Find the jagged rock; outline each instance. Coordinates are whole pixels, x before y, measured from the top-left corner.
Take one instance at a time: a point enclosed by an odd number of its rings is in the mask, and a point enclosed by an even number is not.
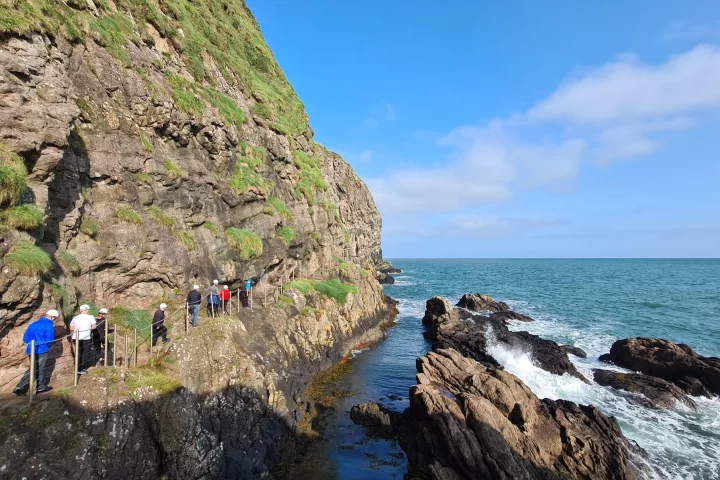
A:
[[[612,345],[609,355],[600,357],[606,361],[611,361],[617,365],[632,370],[637,371],[672,382],[689,394],[694,395],[720,395],[720,358],[700,356],[688,346],[683,344],[675,344],[667,340],[655,338],[643,338],[639,337],[619,340]]]
[[[498,312],[506,311],[510,310],[509,306],[504,302],[497,302],[491,297],[487,295],[479,293],[474,294],[464,294],[456,305],[461,308],[465,308],[472,311],[477,312],[485,311]]]
[[[380,284],[384,284],[391,285],[395,283],[395,278],[390,275],[385,273],[379,272],[378,271],[377,278]]]
[[[506,317],[494,314],[487,316],[472,313],[460,308],[453,308],[445,298],[433,297],[426,302],[426,311],[422,322],[426,326],[425,337],[434,340],[433,348],[452,348],[477,361],[496,368],[500,365],[487,350],[495,341],[507,347],[528,352],[534,361],[542,368],[554,374],[561,375],[566,373],[588,382],[568,358],[566,350],[555,342],[524,331],[514,332],[509,330],[506,323]]]
[[[388,409],[378,403],[372,402],[365,402],[352,407],[350,413],[351,420],[355,423],[367,427],[372,435],[387,437],[399,434],[400,424],[400,413]]]
[[[514,320],[526,322],[531,322],[535,320],[527,315],[522,314],[509,310],[505,310],[503,311],[495,312],[490,315],[492,318],[501,319],[507,322],[507,320]]]
[[[576,356],[580,358],[587,358],[587,355],[585,351],[580,348],[575,346],[565,345],[561,345],[561,348],[568,354],[570,354]]]
[[[522,381],[507,372],[478,364],[453,350],[437,350],[417,360],[417,384],[411,388],[408,417],[411,425],[409,434],[401,438],[401,445],[408,455],[410,475],[427,475],[431,478],[443,480],[514,479],[559,479],[571,478],[628,480],[638,478],[638,473],[630,460],[634,447],[625,439],[615,419],[603,415],[597,408],[560,400],[538,399]]]
[[[669,382],[658,378],[636,373],[624,373],[600,369],[595,369],[593,378],[596,383],[616,389],[642,394],[650,400],[652,405],[656,408],[674,408],[677,401],[695,410],[697,409],[697,405],[694,401],[684,394],[682,390],[675,385]]]

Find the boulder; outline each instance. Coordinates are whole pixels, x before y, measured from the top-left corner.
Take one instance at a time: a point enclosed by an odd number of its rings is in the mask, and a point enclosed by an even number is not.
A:
[[[365,402],[352,407],[350,413],[351,420],[356,424],[365,426],[373,436],[386,437],[396,435],[399,431],[401,413],[390,410],[379,404],[374,402]]]
[[[687,345],[674,343],[664,339],[639,337],[620,340],[616,341],[612,346],[608,356],[603,356],[602,359],[611,361],[617,365],[632,370],[637,371],[672,382],[691,395],[720,395],[720,358],[714,357],[704,357],[696,353]]]
[[[568,354],[573,355],[580,358],[587,358],[587,356],[586,352],[578,347],[574,346],[566,345],[562,345],[561,348]]]
[[[385,284],[390,285],[395,283],[395,278],[390,275],[385,273],[379,272],[378,272],[376,277],[377,277],[378,282],[381,284]]]
[[[595,369],[593,378],[595,382],[603,386],[608,386],[618,390],[622,390],[643,395],[649,399],[651,404],[655,408],[675,408],[677,401],[696,411],[698,405],[691,399],[677,386],[672,383],[658,378],[636,373],[624,373],[600,369]]]
[[[509,306],[503,302],[497,302],[491,297],[487,295],[479,293],[474,294],[466,294],[462,296],[456,306],[470,310],[474,312],[488,311],[495,312],[507,311],[510,310]]]
[[[526,315],[521,314],[510,310],[503,310],[505,311],[495,312],[490,316],[495,318],[504,320],[506,322],[509,320],[514,320],[526,322],[530,322],[534,321],[534,319]]]
[[[623,435],[616,421],[593,407],[560,400],[538,399],[521,380],[507,372],[479,364],[453,350],[437,350],[417,360],[417,384],[410,390],[410,406],[404,417],[411,425],[400,441],[409,458],[410,478],[430,478],[442,480],[508,479],[636,479],[639,475],[629,457],[636,449]]]

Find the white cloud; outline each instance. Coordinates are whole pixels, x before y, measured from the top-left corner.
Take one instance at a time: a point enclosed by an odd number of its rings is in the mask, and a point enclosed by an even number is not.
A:
[[[376,128],[380,123],[389,122],[395,119],[395,110],[393,105],[388,102],[380,102],[373,106],[369,115],[362,123],[362,126],[369,128]]]
[[[626,56],[619,60],[587,73],[583,76],[565,81],[550,97],[531,108],[527,115],[531,119],[542,121],[560,121],[574,123],[605,125],[613,122],[663,117],[720,107],[720,49],[712,46],[701,45],[686,53],[673,56],[663,65],[643,64],[631,57]]]

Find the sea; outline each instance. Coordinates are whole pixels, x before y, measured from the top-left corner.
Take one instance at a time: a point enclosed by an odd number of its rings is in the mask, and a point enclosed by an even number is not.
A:
[[[399,301],[397,324],[382,343],[368,350],[353,352],[349,373],[341,387],[351,395],[340,400],[338,411],[329,421],[324,449],[309,461],[314,465],[311,477],[356,480],[402,479],[407,470],[407,461],[397,442],[368,437],[364,429],[352,423],[348,414],[352,405],[364,401],[378,401],[400,412],[408,406],[408,389],[415,381],[415,359],[429,352],[430,344],[423,337],[422,319],[426,300],[433,296],[443,296],[455,303],[464,293],[484,293],[508,303],[514,310],[531,316],[537,321],[530,323],[513,323],[510,329],[527,331],[560,343],[578,346],[587,352],[588,359],[570,358],[588,379],[592,379],[592,368],[608,368],[596,359],[608,351],[615,340],[636,336],[657,337],[691,345],[702,356],[720,356],[720,260],[652,259],[393,259],[392,263],[404,272],[395,275],[396,283],[385,287],[386,294]],[[720,480],[720,400],[695,398],[701,407],[696,413],[682,406],[667,410],[648,409],[607,387],[584,383],[574,377],[553,375],[537,367],[526,353],[495,345],[489,351],[509,371],[524,381],[539,398],[566,399],[582,404],[592,404],[616,418],[624,434],[647,452],[644,459],[639,458],[646,479]]]

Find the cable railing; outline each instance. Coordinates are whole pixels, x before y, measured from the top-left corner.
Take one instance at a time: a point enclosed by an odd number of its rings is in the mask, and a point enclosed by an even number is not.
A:
[[[17,384],[15,388],[23,391],[27,386],[30,405],[34,399],[38,373],[48,379],[61,366],[65,367],[72,362],[74,377],[74,385],[78,385],[79,372],[97,365],[100,361],[97,353],[101,345],[103,366],[117,366],[130,367],[139,365],[139,348],[149,342],[149,362],[153,361],[155,343],[163,333],[169,342],[167,327],[165,332],[155,326],[166,324],[174,330],[184,318],[184,333],[188,333],[192,315],[189,302],[184,305],[158,321],[152,321],[144,327],[133,327],[131,332],[128,325],[115,322],[111,329],[109,320],[106,316],[104,323],[104,337],[99,345],[92,333],[96,329],[82,330],[71,330],[70,334],[64,334],[51,341],[41,343],[50,347],[43,355],[50,355],[56,343],[68,340],[71,347],[69,352],[47,358],[42,372],[38,369],[37,348],[41,345],[32,340],[30,344],[30,367],[26,372],[15,375],[0,386],[0,391],[27,375],[28,379]],[[211,293],[202,296],[198,306],[198,311],[206,299],[208,316],[213,319],[224,314],[240,313],[242,307],[248,307],[253,311],[253,285],[248,289],[228,290],[228,299],[223,299],[223,290],[218,289],[218,296]],[[286,283],[295,279],[295,271],[281,273],[279,288],[273,288],[270,294],[273,301],[278,301]],[[267,307],[268,294],[267,281],[262,284],[262,306]],[[79,334],[90,332],[89,338],[81,340]],[[125,327],[123,335],[118,336],[118,326]],[[84,350],[89,359],[80,354]],[[217,303],[213,300],[213,296],[219,297]],[[160,349],[156,349],[154,354],[159,355]],[[80,342],[91,342],[86,344],[81,347]],[[177,315],[184,311],[184,317]],[[138,343],[138,333],[142,338]],[[149,329],[149,336],[144,335]],[[242,298],[243,291],[247,297]]]

